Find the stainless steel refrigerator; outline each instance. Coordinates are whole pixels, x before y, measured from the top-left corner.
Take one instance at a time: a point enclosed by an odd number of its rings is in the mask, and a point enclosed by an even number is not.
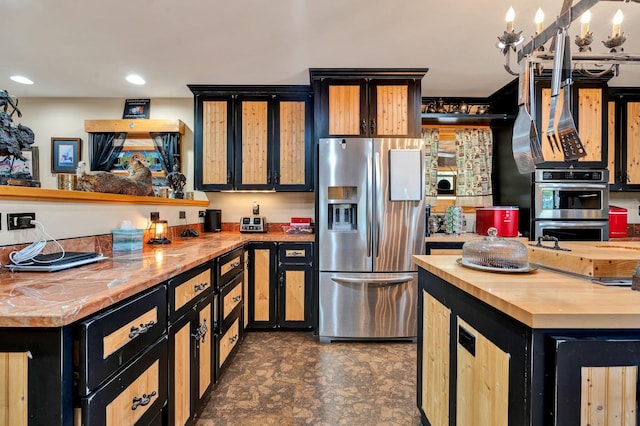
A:
[[[319,262],[319,339],[323,342],[342,339],[415,339],[417,331],[417,268],[412,261],[413,254],[424,254],[425,222],[423,141],[419,139],[398,139],[333,138],[319,140],[318,155],[318,185],[317,189]]]

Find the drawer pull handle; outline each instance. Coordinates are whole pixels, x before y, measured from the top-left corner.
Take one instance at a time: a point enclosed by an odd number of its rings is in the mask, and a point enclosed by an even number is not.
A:
[[[235,334],[235,335],[229,338],[229,343],[233,344],[234,343],[238,340],[238,334]]]
[[[287,257],[302,257],[306,254],[305,253],[304,251],[297,251],[293,250],[286,253]]]
[[[241,264],[241,262],[239,261],[232,263],[231,266],[233,268],[239,267]]]
[[[200,341],[205,344],[205,337],[208,331],[207,323],[205,318],[202,325],[199,325],[194,334],[192,334],[192,337],[194,337],[196,341]]]
[[[240,295],[236,296],[235,295],[232,299],[233,302],[240,302],[242,300],[242,296]]]
[[[146,333],[151,327],[155,325],[155,321],[152,320],[146,324],[140,324],[140,327],[132,326],[130,330],[129,338],[132,339],[138,336],[138,335]]]
[[[149,404],[151,400],[152,397],[156,396],[157,392],[156,391],[152,391],[149,395],[145,394],[143,394],[141,398],[139,397],[133,397],[133,401],[132,399],[133,404],[131,408],[131,410],[135,410],[140,406],[145,406]]]
[[[204,290],[208,285],[208,282],[204,282],[200,284],[195,284],[194,287],[194,291],[197,292]]]

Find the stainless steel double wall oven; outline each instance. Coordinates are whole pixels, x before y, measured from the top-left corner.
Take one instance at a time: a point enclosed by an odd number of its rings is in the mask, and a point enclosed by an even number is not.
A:
[[[601,241],[608,240],[609,226],[608,218],[609,198],[608,169],[541,169],[535,171],[533,185],[533,198],[534,240],[543,235],[555,236],[561,241]]]

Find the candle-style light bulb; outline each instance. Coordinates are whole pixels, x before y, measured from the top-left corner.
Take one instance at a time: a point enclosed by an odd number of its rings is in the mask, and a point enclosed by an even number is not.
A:
[[[591,12],[588,10],[582,14],[581,19],[581,33],[580,37],[584,39],[589,30],[589,25],[591,18]]]
[[[619,8],[618,10],[614,16],[613,20],[612,37],[616,37],[620,35],[621,33],[621,24],[623,20],[623,14]]]
[[[541,8],[538,8],[538,9],[535,15],[536,33],[539,34],[542,32],[544,18],[544,14]]]
[[[515,15],[514,8],[510,7],[506,15],[507,28],[507,32],[509,33],[513,31],[513,26]]]

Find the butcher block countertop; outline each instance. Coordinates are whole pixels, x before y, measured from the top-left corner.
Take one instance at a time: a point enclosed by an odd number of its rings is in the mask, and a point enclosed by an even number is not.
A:
[[[143,250],[123,254],[103,253],[108,259],[91,264],[56,272],[11,272],[5,268],[0,269],[0,327],[61,327],[72,323],[163,282],[179,274],[251,241],[286,241],[297,242],[314,241],[315,235],[300,235],[280,233],[251,234],[223,233],[206,234],[190,239],[176,239],[166,245],[144,245]]]
[[[474,270],[457,264],[458,255],[413,256],[418,266],[441,278],[456,287],[511,317],[532,328],[609,329],[640,329],[640,291],[631,290],[630,287],[605,286],[593,283],[587,278],[582,278],[541,268],[529,273],[518,274],[489,272]]]

